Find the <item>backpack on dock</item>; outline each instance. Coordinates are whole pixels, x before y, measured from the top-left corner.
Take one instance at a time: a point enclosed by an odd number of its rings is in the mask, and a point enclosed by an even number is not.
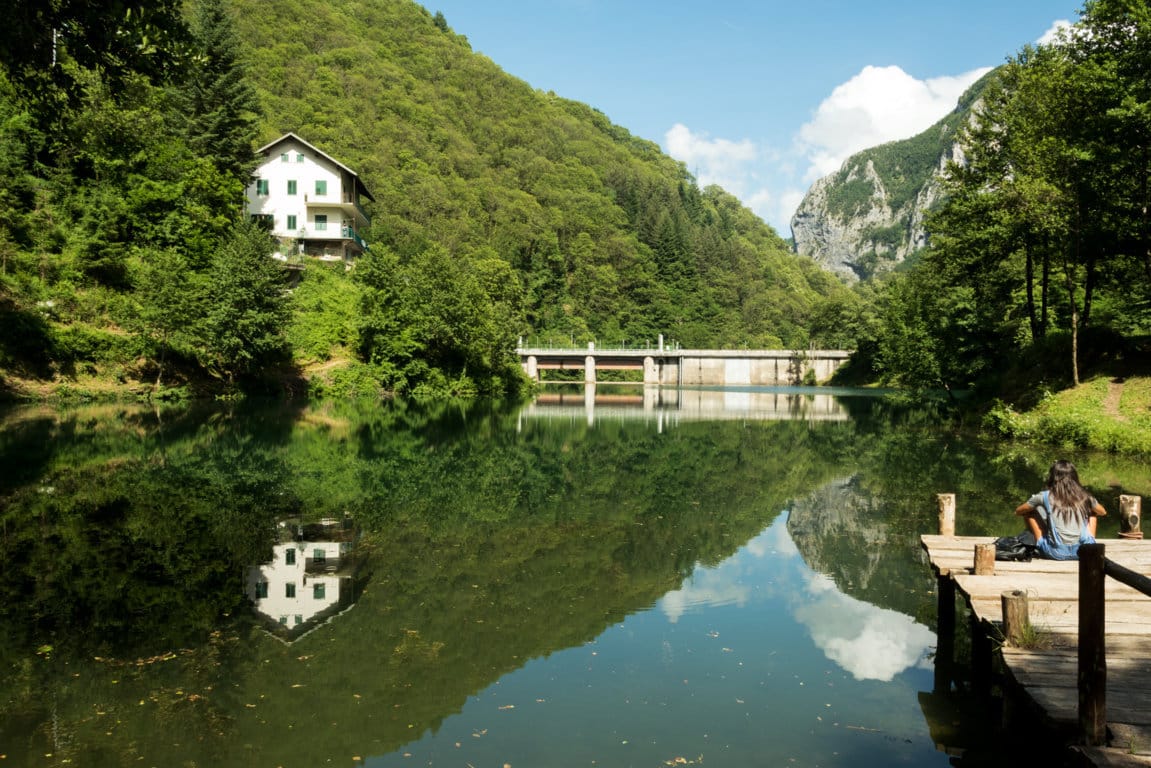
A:
[[[995,540],[996,551],[995,558],[998,561],[1030,561],[1039,552],[1034,535],[1029,530],[1017,535],[1008,537],[1001,537]]]

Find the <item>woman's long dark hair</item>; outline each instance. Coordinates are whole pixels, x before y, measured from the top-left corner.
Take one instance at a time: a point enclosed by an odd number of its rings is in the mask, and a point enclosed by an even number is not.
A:
[[[1050,469],[1046,481],[1052,513],[1067,519],[1073,519],[1081,523],[1086,520],[1092,510],[1092,499],[1080,483],[1075,466],[1070,461],[1057,460]]]

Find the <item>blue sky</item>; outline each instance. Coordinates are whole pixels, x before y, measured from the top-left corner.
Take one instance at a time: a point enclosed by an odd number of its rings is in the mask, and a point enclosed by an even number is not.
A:
[[[952,109],[960,93],[982,73],[1049,33],[1057,23],[1077,20],[1077,0],[971,0],[945,3],[935,0],[714,0],[710,2],[675,0],[430,0],[423,4],[432,12],[441,11],[454,31],[468,38],[473,49],[536,88],[589,104],[632,133],[655,142],[686,165],[702,185],[718,182],[786,236],[790,236],[790,217],[811,181],[836,169],[853,151],[920,133]]]

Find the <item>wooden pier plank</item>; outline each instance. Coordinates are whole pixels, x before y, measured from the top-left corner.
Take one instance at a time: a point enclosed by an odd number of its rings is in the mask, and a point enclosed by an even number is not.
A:
[[[923,536],[920,541],[935,574],[953,583],[991,639],[1000,637],[1003,591],[1024,590],[1028,596],[1030,622],[1038,633],[1038,647],[1031,649],[1000,647],[1007,676],[1059,727],[1074,729],[1078,726],[1078,563],[1036,559],[1029,562],[996,562],[994,575],[974,576],[973,571],[975,545],[995,540],[985,536]],[[1107,693],[1107,720],[1112,739],[1109,747],[1076,747],[1093,765],[1120,768],[1151,767],[1151,691],[1146,681],[1151,680],[1151,598],[1108,578],[1104,588],[1106,597]],[[1107,558],[1139,573],[1151,573],[1151,540],[1104,540]]]

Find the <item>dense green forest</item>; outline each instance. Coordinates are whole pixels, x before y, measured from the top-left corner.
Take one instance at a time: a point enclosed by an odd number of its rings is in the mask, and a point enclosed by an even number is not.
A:
[[[977,388],[1028,407],[1046,394],[1104,373],[1118,386],[1127,375],[1147,374],[1147,340],[1151,325],[1151,113],[1151,10],[1145,1],[1097,0],[1087,3],[1080,20],[1059,43],[1024,48],[994,73],[981,95],[973,118],[961,133],[962,162],[952,163],[946,176],[946,201],[929,219],[930,244],[910,268],[877,288],[876,312],[858,345],[872,368],[865,374],[916,387]],[[1109,407],[1119,421],[1135,426],[1121,411],[1118,388]]]
[[[521,384],[512,351],[517,336],[639,344],[661,334],[684,345],[769,347],[842,346],[852,340],[836,320],[842,306],[859,302],[833,278],[794,254],[775,232],[719,187],[700,188],[684,167],[586,105],[535,90],[471,49],[443,18],[408,0],[255,3],[251,0],[127,1],[103,6],[67,1],[41,7],[23,3],[0,39],[0,160],[7,179],[0,206],[0,392],[94,387],[219,392],[260,385],[295,391],[506,392]],[[242,200],[258,146],[291,130],[357,170],[375,196],[369,251],[353,270],[315,264],[291,275],[271,261],[268,237],[243,221]]]

